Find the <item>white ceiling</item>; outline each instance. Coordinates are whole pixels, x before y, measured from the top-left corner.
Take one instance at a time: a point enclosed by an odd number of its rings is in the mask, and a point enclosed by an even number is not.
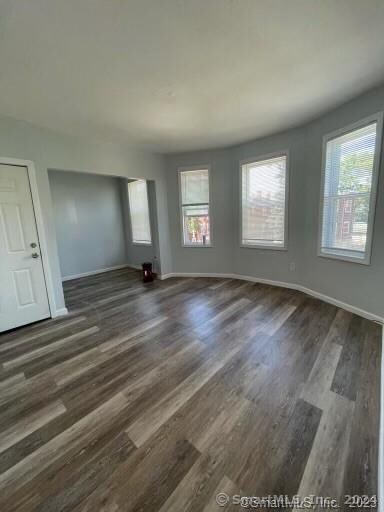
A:
[[[0,110],[1,114],[67,133],[110,140],[134,142],[164,152],[224,146],[268,134],[306,121],[384,80],[384,0],[0,0]]]

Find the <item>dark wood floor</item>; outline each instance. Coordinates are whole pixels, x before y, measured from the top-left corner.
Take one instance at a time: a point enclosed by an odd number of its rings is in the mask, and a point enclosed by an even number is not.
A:
[[[122,270],[64,283],[69,316],[37,324],[0,336],[0,511],[153,511],[170,512],[225,510],[214,503],[217,492],[265,497],[269,494],[341,496],[345,494],[376,495],[379,418],[379,399],[381,326],[295,291],[233,280],[203,279],[172,279],[143,286],[136,271]]]

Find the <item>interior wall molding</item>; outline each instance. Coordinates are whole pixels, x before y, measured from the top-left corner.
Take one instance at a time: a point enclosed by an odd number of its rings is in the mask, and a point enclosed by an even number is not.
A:
[[[68,314],[68,310],[65,306],[64,308],[56,309],[54,314],[52,314],[52,318],[56,318],[62,316],[64,316]]]
[[[206,277],[223,278],[243,280],[258,283],[266,284],[274,286],[292,289],[302,292],[328,303],[370,320],[383,324],[384,324],[384,317],[382,317],[354,306],[309,288],[297,283],[291,283],[244,275],[232,273],[183,273],[178,272],[174,273],[169,273],[160,275],[159,278],[163,280],[173,277],[190,277],[194,278],[199,277]]]
[[[128,267],[132,267],[132,265],[128,264],[121,264],[114,266],[95,270],[77,274],[70,275],[68,276],[62,277],[62,282],[63,282],[83,277],[85,277],[102,273],[106,272],[120,269]]]

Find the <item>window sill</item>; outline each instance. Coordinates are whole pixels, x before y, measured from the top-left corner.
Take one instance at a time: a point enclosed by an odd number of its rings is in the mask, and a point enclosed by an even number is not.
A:
[[[136,246],[151,247],[152,245],[152,243],[140,242],[131,242],[132,245]]]
[[[364,258],[364,259],[356,257],[339,254],[330,252],[326,252],[320,251],[319,253],[318,251],[318,256],[324,258],[331,259],[348,262],[355,263],[367,266],[371,265],[370,264],[370,256]]]
[[[255,244],[249,244],[241,243],[240,246],[241,248],[254,249],[270,250],[283,251],[287,251],[288,249],[289,248],[285,245],[278,246],[278,245]]]
[[[214,247],[213,244],[186,244],[182,243],[182,247],[185,248],[212,248]]]

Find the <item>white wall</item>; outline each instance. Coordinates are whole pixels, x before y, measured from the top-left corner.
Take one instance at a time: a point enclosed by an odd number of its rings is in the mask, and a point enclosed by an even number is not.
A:
[[[68,278],[86,273],[110,268],[116,266],[127,264],[128,260],[127,253],[123,206],[120,187],[120,179],[112,177],[85,174],[73,172],[49,171],[49,176],[61,272],[62,278]]]
[[[164,160],[162,156],[141,151],[128,145],[115,144],[89,141],[59,134],[38,128],[26,123],[0,117],[0,157],[23,159],[33,161],[36,167],[37,183],[44,221],[44,230],[47,238],[49,259],[49,271],[52,279],[54,290],[55,309],[59,310],[65,307],[62,287],[53,214],[52,204],[48,176],[48,169],[79,171],[114,176],[151,179],[155,181],[157,200],[157,214],[160,234],[159,241],[159,253],[162,272],[171,272],[172,266],[169,237],[166,187],[164,169]]]
[[[384,312],[384,154],[381,160],[371,262],[369,266],[325,258],[317,256],[318,224],[320,189],[322,136],[384,109],[384,86],[361,96],[324,116],[304,126],[226,149],[169,155],[167,159],[168,206],[169,212],[174,272],[210,273],[214,272],[231,273],[301,285],[340,301],[383,318]],[[289,234],[287,251],[240,247],[239,162],[250,157],[256,157],[286,149],[290,150],[290,164]],[[212,200],[211,209],[214,245],[213,249],[201,248],[182,248],[180,242],[180,215],[178,205],[177,168],[188,165],[198,165],[211,164],[211,187]],[[290,270],[291,263],[295,263],[295,271]]]

